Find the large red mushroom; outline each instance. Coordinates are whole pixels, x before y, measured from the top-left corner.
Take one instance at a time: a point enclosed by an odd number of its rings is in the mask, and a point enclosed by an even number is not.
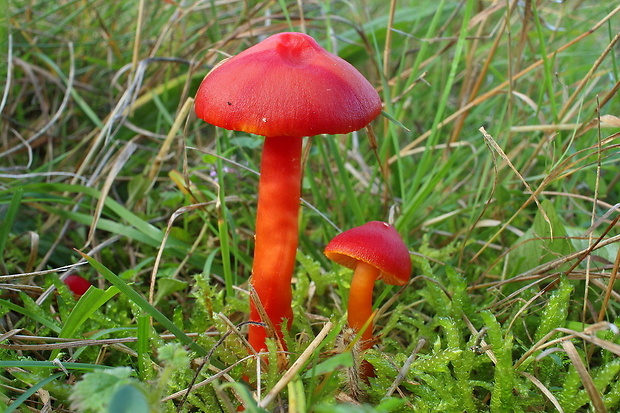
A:
[[[289,329],[293,318],[291,306],[291,282],[298,240],[298,216],[300,200],[302,137],[320,134],[344,134],[363,128],[380,114],[382,106],[379,95],[369,82],[349,63],[324,49],[309,35],[289,32],[274,35],[216,66],[202,81],[195,98],[195,111],[198,117],[215,126],[265,136],[260,170],[254,258],[251,283],[271,323],[275,326],[278,337],[282,339],[281,324],[286,318]],[[249,341],[257,352],[265,349],[266,329],[259,325],[250,325]],[[262,321],[255,305],[251,300],[250,321]]]

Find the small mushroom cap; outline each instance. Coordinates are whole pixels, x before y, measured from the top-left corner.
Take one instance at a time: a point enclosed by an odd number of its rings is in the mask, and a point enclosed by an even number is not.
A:
[[[411,270],[411,261],[408,249],[394,227],[384,222],[372,221],[361,226],[350,229],[336,236],[329,242],[324,251],[325,255],[332,261],[349,268],[354,269],[358,261],[362,261],[375,267],[380,270],[379,279],[383,279],[385,283],[393,285],[405,285],[410,278]]]
[[[350,64],[341,58],[326,51],[311,37],[302,33],[286,32],[274,35],[217,65],[202,81],[195,98],[195,111],[198,117],[209,123],[226,129],[246,132],[268,137],[283,136],[295,137],[347,133],[363,128],[380,114],[382,107],[379,95],[370,83]]]
[[[89,281],[82,277],[78,275],[74,274],[69,274],[63,281],[67,286],[75,295],[80,296],[86,293],[86,292],[92,284]]]

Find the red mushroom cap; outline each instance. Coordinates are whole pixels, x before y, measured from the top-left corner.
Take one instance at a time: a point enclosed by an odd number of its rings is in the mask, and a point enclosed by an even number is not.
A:
[[[393,285],[405,285],[410,278],[411,270],[411,261],[408,249],[394,227],[384,222],[372,221],[361,226],[350,229],[336,236],[329,242],[324,251],[325,255],[332,261],[349,268],[354,269],[358,261],[362,261],[375,267],[380,270],[379,279],[383,279],[385,283]]]
[[[67,286],[75,295],[80,296],[84,294],[92,284],[84,278],[80,276],[75,274],[70,274],[72,275],[67,276],[63,281]]]
[[[347,133],[363,128],[380,114],[382,107],[379,95],[370,83],[350,64],[341,58],[326,51],[311,37],[302,33],[286,32],[274,35],[216,66],[202,81],[195,98],[195,111],[198,117],[212,124],[226,129],[246,132],[269,137],[284,136],[295,137]]]

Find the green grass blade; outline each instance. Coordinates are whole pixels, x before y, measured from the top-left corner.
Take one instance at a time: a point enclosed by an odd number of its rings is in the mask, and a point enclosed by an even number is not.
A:
[[[53,320],[47,319],[32,311],[26,308],[13,303],[3,299],[0,299],[0,307],[4,307],[21,314],[47,327],[56,333],[60,333],[61,327],[57,325]]]
[[[218,203],[219,207],[217,211],[218,215],[218,231],[220,242],[220,248],[222,260],[226,294],[227,297],[232,297],[234,293],[233,287],[236,282],[235,282],[231,266],[231,249],[228,222],[228,210],[226,202],[226,188],[224,180],[221,180],[218,187]],[[222,158],[218,157],[216,160],[216,165],[218,176],[225,176]],[[218,139],[218,148],[220,147],[221,143]],[[222,152],[220,148],[219,152]]]
[[[138,365],[138,372],[141,380],[147,380],[147,370],[150,359],[149,354],[149,347],[151,326],[150,325],[150,317],[143,315],[137,316],[137,322],[138,326],[137,333],[138,340],[137,343]]]
[[[85,363],[69,362],[61,362],[60,364],[50,361],[41,361],[19,360],[13,361],[0,361],[0,368],[10,368],[12,367],[25,369],[26,368],[35,368],[58,369],[60,365],[68,370],[90,371],[100,369],[107,369],[112,368],[109,366]]]
[[[51,382],[64,375],[64,373],[60,372],[62,373],[57,373],[42,380],[31,387],[27,390],[12,403],[5,411],[5,413],[11,413],[21,406],[21,405],[40,389],[47,384]]]
[[[76,332],[83,324],[87,320],[92,316],[94,312],[118,293],[118,289],[113,286],[104,291],[91,286],[87,291],[78,301],[65,322],[59,334],[59,338],[72,338]],[[53,360],[58,357],[61,349],[55,349],[50,353],[49,360]]]
[[[7,241],[21,202],[23,193],[23,189],[18,187],[15,191],[11,199],[8,209],[4,218],[0,223],[0,264],[4,263],[4,253]]]
[[[90,263],[93,268],[101,274],[106,280],[114,285],[123,294],[141,308],[164,327],[173,334],[184,344],[189,346],[198,356],[206,356],[208,351],[194,341],[184,332],[180,329],[169,319],[162,313],[150,304],[137,292],[128,285],[114,273],[93,258],[77,250],[80,255]]]

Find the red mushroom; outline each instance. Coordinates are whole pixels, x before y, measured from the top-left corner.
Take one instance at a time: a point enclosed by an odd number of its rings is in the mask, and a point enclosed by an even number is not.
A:
[[[293,316],[291,306],[291,282],[298,240],[298,215],[300,198],[302,137],[320,134],[348,133],[363,128],[381,112],[381,101],[375,89],[352,65],[320,47],[312,37],[299,33],[281,33],[272,36],[216,66],[202,81],[195,98],[195,111],[198,117],[214,125],[227,129],[257,134],[265,137],[260,173],[254,258],[251,282],[270,321],[276,328],[277,336],[281,338],[281,322],[286,319],[290,328]],[[266,330],[262,326],[250,325],[249,340],[256,351],[265,349]],[[250,321],[261,321],[258,311],[251,300]]]
[[[343,232],[332,239],[325,248],[324,253],[331,260],[339,264],[354,270],[349,296],[348,309],[348,325],[358,333],[372,316],[372,299],[375,280],[383,280],[386,284],[395,285],[405,285],[410,278],[411,270],[411,261],[408,249],[394,227],[384,222],[373,221]],[[373,325],[371,320],[368,326],[361,334],[362,349],[368,349],[371,345]]]
[[[88,289],[92,284],[84,278],[80,276],[75,274],[70,274],[72,275],[67,276],[63,281],[67,286],[75,295],[75,296],[79,297],[86,293]]]

